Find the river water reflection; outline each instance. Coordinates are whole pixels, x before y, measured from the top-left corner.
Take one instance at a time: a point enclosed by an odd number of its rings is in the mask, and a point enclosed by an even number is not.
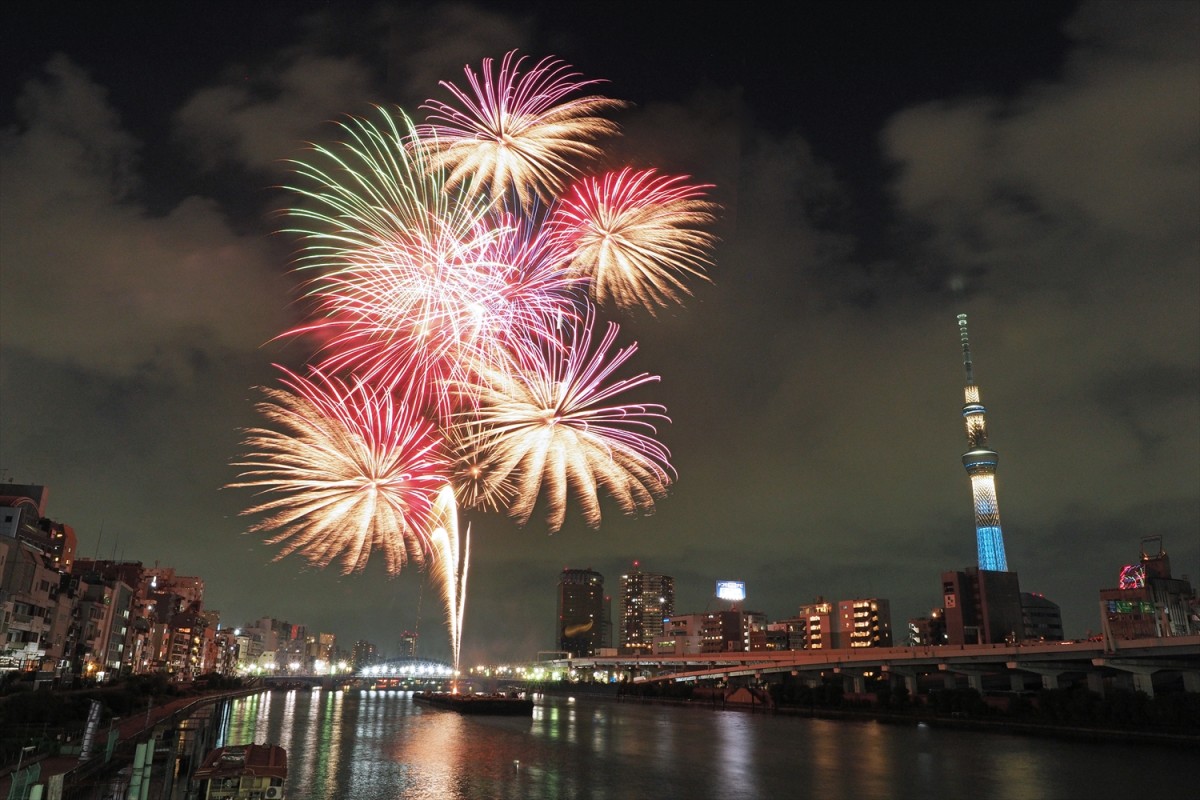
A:
[[[549,697],[539,698],[531,718],[471,717],[415,704],[407,692],[275,692],[234,701],[224,727],[223,744],[278,743],[288,750],[290,770],[287,791],[288,800],[411,798],[415,800],[636,800],[643,797],[664,800],[758,800],[768,798],[840,800],[969,798],[973,800],[1076,800],[1151,796],[1197,786],[1197,752],[1146,745],[1101,744],[851,721],[830,721],[706,709]]]

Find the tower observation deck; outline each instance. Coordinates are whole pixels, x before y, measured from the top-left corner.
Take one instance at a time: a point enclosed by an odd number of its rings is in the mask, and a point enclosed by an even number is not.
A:
[[[962,457],[962,462],[971,480],[977,540],[979,570],[1008,571],[999,513],[995,482],[998,454],[988,447],[986,424],[986,409],[980,401],[980,393],[974,379],[967,324],[967,315],[961,314],[957,317],[966,377],[963,412],[967,434],[968,450]]]

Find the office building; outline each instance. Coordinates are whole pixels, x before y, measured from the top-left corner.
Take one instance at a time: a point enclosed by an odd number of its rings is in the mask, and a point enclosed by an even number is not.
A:
[[[1021,597],[1024,633],[1025,641],[1062,641],[1064,637],[1060,606],[1040,593],[1021,592]]]
[[[1015,643],[1024,640],[1022,606],[1017,573],[985,570],[969,567],[963,571],[951,571],[942,573],[942,590],[946,621],[947,643],[951,645],[997,643]]]
[[[674,614],[674,580],[670,576],[642,571],[638,562],[634,562],[634,571],[621,576],[622,594],[620,646],[628,652],[651,652],[655,640],[663,635],[664,620]]]
[[[559,578],[557,589],[557,634],[558,650],[567,653],[572,657],[596,656],[600,649],[608,646],[605,637],[606,597],[604,593],[603,575],[591,569],[576,569],[564,568]]]
[[[653,653],[663,655],[680,655],[699,654],[702,650],[707,614],[703,613],[673,614],[664,621],[664,630],[662,635],[656,639],[653,645]]]

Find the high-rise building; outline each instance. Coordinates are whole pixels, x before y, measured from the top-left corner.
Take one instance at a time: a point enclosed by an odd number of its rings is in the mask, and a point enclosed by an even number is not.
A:
[[[605,595],[603,601],[603,617],[602,636],[601,640],[603,648],[612,648],[614,639],[613,634],[612,595]]]
[[[377,647],[372,643],[365,640],[359,640],[354,643],[351,658],[351,664],[353,669],[357,671],[376,662],[377,658]]]
[[[633,651],[651,652],[655,639],[664,633],[664,619],[674,614],[674,582],[672,577],[656,573],[643,572],[638,562],[634,562],[634,571],[621,577],[622,593],[621,647]]]
[[[419,636],[417,632],[413,631],[403,631],[399,640],[399,650],[398,655],[402,658],[415,658],[417,654],[417,649]]]
[[[575,657],[580,657],[597,655],[599,649],[606,646],[605,635],[605,623],[606,611],[603,576],[592,569],[574,569],[564,568],[558,580],[557,627],[558,649]]]
[[[1024,640],[1022,605],[1017,572],[983,570],[969,567],[964,571],[949,571],[942,574],[947,643],[951,645],[997,643],[1015,643]]]
[[[966,376],[963,412],[969,449],[962,457],[962,462],[971,480],[976,531],[979,570],[1008,571],[1000,520],[995,480],[998,454],[988,447],[986,424],[986,409],[980,401],[979,389],[974,380],[967,325],[967,315],[961,314],[957,317]]]

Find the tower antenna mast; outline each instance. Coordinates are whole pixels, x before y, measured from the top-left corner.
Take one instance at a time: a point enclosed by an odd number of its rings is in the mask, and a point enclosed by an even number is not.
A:
[[[967,384],[974,384],[973,365],[971,358],[967,318],[967,314],[959,314],[957,317],[965,371]]]

